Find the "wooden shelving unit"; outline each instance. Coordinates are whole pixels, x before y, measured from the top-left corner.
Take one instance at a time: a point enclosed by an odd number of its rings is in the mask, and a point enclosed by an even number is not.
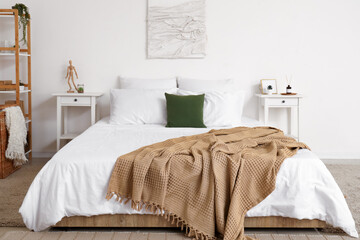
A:
[[[15,47],[0,47],[0,57],[5,56],[13,56],[15,59],[15,77],[16,81],[15,86],[8,86],[9,91],[0,91],[0,94],[4,94],[15,95],[16,99],[16,105],[20,106],[20,94],[27,94],[27,111],[24,115],[28,126],[28,141],[29,149],[26,153],[31,161],[32,157],[32,116],[31,97],[32,93],[31,88],[31,31],[30,20],[27,26],[27,44],[26,49],[20,49],[19,36],[19,17],[18,10],[14,9],[0,9],[0,17],[14,17],[15,37]],[[23,57],[27,59],[27,83],[24,83],[26,90],[20,90],[20,57]],[[1,52],[5,50],[7,52]],[[14,100],[12,99],[6,99],[9,100]]]

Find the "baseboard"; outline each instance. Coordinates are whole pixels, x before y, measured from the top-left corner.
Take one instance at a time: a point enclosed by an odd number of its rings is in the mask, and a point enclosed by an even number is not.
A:
[[[32,157],[35,158],[52,158],[55,153],[56,152],[33,152]]]
[[[323,162],[327,165],[334,165],[332,164],[337,165],[360,165],[360,160],[358,159],[322,159]]]
[[[318,155],[320,159],[333,160],[345,160],[343,159],[350,160],[360,160],[360,153],[317,153],[316,151],[317,157]]]

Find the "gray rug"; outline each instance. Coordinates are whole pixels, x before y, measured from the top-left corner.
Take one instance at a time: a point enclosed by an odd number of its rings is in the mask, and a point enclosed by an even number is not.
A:
[[[347,202],[351,211],[356,224],[356,227],[359,232],[360,228],[360,165],[327,165],[327,167],[330,171],[344,194]]]
[[[21,216],[18,212],[23,200],[30,185],[35,176],[46,162],[44,159],[34,159],[32,164],[26,165],[22,168],[5,179],[0,179],[0,192],[5,194],[0,194],[0,226],[8,226],[6,227],[15,226],[17,227],[24,226]],[[326,165],[331,172],[345,195],[350,208],[357,225],[357,229],[360,229],[360,165]]]
[[[18,211],[26,194],[29,187],[37,174],[47,161],[45,160],[37,159],[33,159],[32,163],[23,166],[18,170],[6,178],[4,179],[0,179],[0,226],[14,226],[18,227],[25,226],[22,220],[22,218]]]

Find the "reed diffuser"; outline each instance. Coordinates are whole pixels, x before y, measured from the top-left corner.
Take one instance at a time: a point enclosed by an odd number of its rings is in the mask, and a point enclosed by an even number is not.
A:
[[[292,89],[291,85],[292,81],[292,76],[291,74],[289,78],[287,75],[285,76],[287,85],[286,90],[286,94],[292,94]]]

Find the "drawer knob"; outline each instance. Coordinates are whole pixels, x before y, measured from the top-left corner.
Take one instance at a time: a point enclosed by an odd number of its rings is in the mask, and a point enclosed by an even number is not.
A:
[[[75,97],[74,102],[77,102],[77,99]]]
[[[285,100],[282,100],[282,103],[285,103]]]

